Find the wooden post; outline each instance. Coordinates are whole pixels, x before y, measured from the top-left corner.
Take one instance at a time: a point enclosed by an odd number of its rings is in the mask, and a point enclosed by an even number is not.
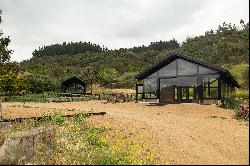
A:
[[[100,94],[98,94],[98,99],[101,100]]]
[[[221,100],[221,96],[222,82],[220,77],[218,80],[218,100]]]
[[[207,86],[208,90],[208,94],[210,100],[211,97],[210,90],[210,82],[208,82],[208,88]]]
[[[136,102],[138,102],[138,84],[136,84]]]
[[[201,104],[203,103],[203,79],[201,75],[198,75],[197,81],[198,85],[197,83],[197,89],[198,97],[197,100],[198,98],[198,103]],[[201,84],[201,85],[198,84],[202,83]]]
[[[177,103],[181,103],[182,99],[182,87],[181,86],[177,86]]]
[[[91,93],[92,95],[92,91],[93,85],[92,87],[93,82],[92,81],[92,76],[91,79]]]

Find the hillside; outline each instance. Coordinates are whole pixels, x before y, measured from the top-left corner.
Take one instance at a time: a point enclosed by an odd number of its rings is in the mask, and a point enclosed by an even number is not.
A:
[[[69,43],[57,44],[49,46],[45,46],[34,51],[31,59],[21,62],[21,66],[29,73],[33,75],[42,75],[52,80],[58,87],[60,82],[60,81],[71,75],[75,75],[88,82],[92,81],[99,84],[109,86],[113,83],[116,83],[115,87],[134,87],[134,75],[160,59],[166,57],[167,54],[172,51],[177,51],[207,62],[209,63],[216,64],[229,69],[240,83],[244,89],[248,88],[249,50],[249,23],[245,24],[241,19],[240,26],[236,27],[235,25],[227,24],[225,23],[216,30],[207,31],[204,35],[192,37],[188,37],[181,45],[174,39],[167,41],[152,42],[147,46],[142,46],[130,48],[121,48],[117,50],[110,50],[107,48],[88,42]]]

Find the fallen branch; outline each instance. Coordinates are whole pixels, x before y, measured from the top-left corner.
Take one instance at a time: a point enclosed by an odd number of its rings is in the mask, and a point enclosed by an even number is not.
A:
[[[48,116],[35,117],[21,118],[7,119],[3,119],[2,122],[21,122],[25,120],[31,119],[36,120],[40,120],[45,118],[50,119],[51,119],[52,115],[50,115]],[[86,113],[81,113],[69,115],[62,115],[63,117],[67,117],[67,118],[79,115],[87,116],[88,118],[88,116],[97,115],[104,115],[107,113],[105,112],[88,112]]]

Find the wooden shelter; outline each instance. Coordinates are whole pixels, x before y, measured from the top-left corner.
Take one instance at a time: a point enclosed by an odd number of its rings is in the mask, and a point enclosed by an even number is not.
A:
[[[65,80],[61,83],[61,87],[62,93],[71,94],[85,94],[86,90],[86,86],[85,82],[84,82],[81,80],[74,76],[71,77]]]
[[[209,64],[179,53],[173,52],[166,58],[156,63],[150,67],[135,76],[136,79],[143,82],[143,84],[137,84],[136,89],[136,98],[138,99],[139,93],[144,101],[150,100],[154,100],[160,103],[192,103],[190,102],[209,104],[216,104],[223,99],[234,97],[235,93],[235,87],[239,88],[240,86],[228,70],[222,68],[214,65]]]

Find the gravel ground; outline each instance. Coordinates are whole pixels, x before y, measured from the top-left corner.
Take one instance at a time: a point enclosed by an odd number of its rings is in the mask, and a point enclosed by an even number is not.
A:
[[[132,102],[112,104],[112,103],[105,104],[100,101],[88,101],[84,102],[54,103],[3,103],[4,118],[27,117],[36,115],[39,116],[45,113],[50,113],[56,110],[64,113],[71,114],[84,111],[105,111],[108,113],[103,116],[94,116],[89,119],[95,124],[113,127],[129,133],[132,135],[139,136],[146,145],[153,147],[158,155],[159,163],[178,164],[249,164],[249,122],[240,122],[232,118],[234,111],[222,109],[213,105],[183,104],[172,104],[160,106],[156,106],[145,103],[136,103]]]

